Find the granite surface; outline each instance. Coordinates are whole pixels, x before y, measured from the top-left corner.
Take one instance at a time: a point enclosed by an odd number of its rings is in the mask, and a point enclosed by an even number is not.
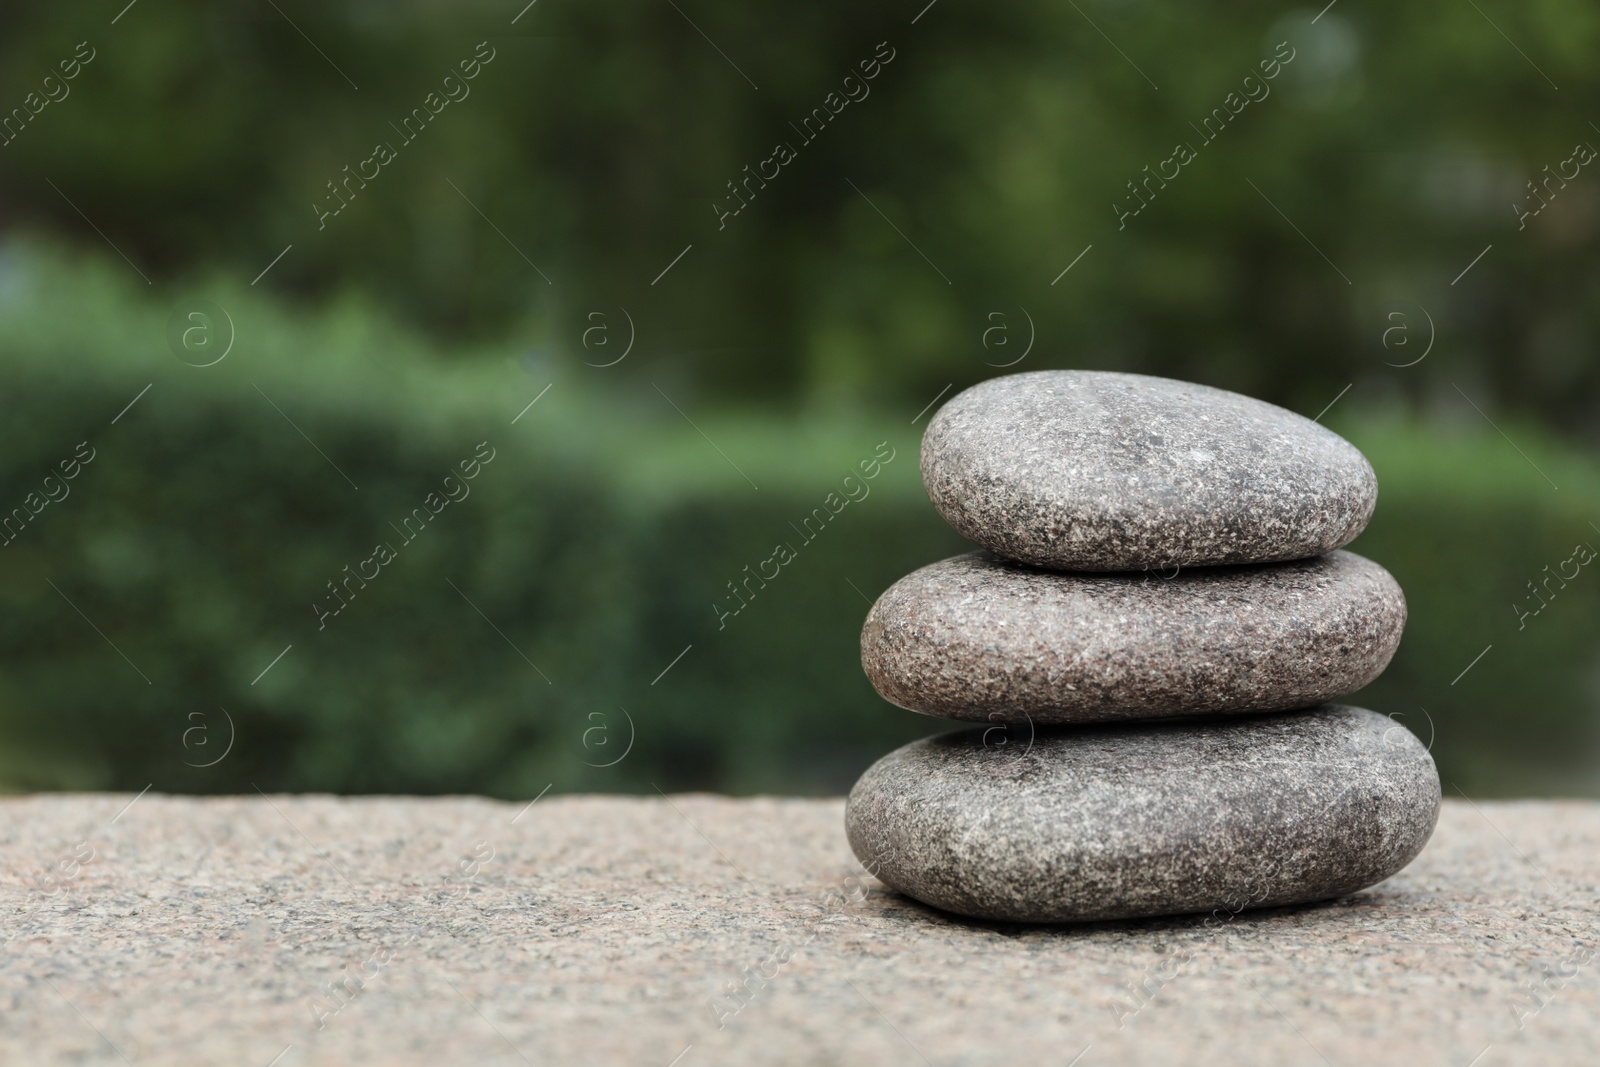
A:
[[[1353,893],[1397,873],[1421,851],[1435,825],[1441,789],[1432,758],[1418,738],[1389,718],[1363,709],[1330,705],[1306,711],[1235,717],[1222,722],[1051,728],[989,728],[958,731],[911,743],[885,756],[864,773],[849,795],[846,823],[854,853],[879,880],[925,903],[965,916],[996,920],[1052,922],[1131,918],[1198,911],[1231,915],[1253,907],[1305,903]]]
[[[176,799],[155,795],[43,796],[0,801],[0,913],[7,942],[0,964],[0,1063],[34,1065],[475,1065],[884,1065],[1222,1065],[1490,1067],[1592,1065],[1599,1017],[1600,804],[1445,802],[1434,838],[1414,864],[1379,886],[1331,904],[1249,911],[1212,925],[1193,917],[1056,928],[958,922],[862,878],[844,838],[842,800],[547,797],[530,807],[472,799],[274,797]]]
[[[920,452],[924,484],[938,512],[963,536],[1010,559],[1061,569],[1097,571],[1276,561],[1309,557],[1340,547],[1358,536],[1372,514],[1378,492],[1373,470],[1356,447],[1314,421],[1262,401],[1203,385],[1134,374],[1081,371],[1041,371],[997,377],[969,388],[946,403],[929,422]]]
[[[1143,574],[1071,574],[1024,567],[979,551],[925,566],[892,585],[872,606],[862,632],[862,666],[880,695],[904,708],[952,720],[1049,723],[1112,721],[1184,714],[1286,709],[1311,706],[1358,690],[1381,674],[1398,646],[1406,617],[1405,597],[1384,568],[1353,553],[1339,551],[1307,561]]]

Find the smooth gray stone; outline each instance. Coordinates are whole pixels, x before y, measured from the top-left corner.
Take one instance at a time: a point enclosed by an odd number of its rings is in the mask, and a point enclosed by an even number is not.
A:
[[[1309,707],[1358,690],[1381,674],[1398,647],[1407,614],[1403,592],[1390,574],[1378,564],[1347,551],[1290,563],[1138,574],[1060,573],[1024,567],[980,550],[923,567],[886,589],[870,610],[861,636],[863,668],[879,694],[900,707],[941,718],[980,722],[1082,723]]]
[[[994,378],[968,389],[945,404],[929,423],[920,452],[923,483],[938,512],[963,536],[1005,557],[1050,568],[1093,571],[1266,562],[1310,557],[1342,546],[1358,536],[1372,515],[1377,493],[1376,477],[1364,456],[1349,442],[1309,419],[1262,401],[1203,385],[1133,374],[1081,371],[1041,371]]]
[[[852,851],[882,882],[926,904],[974,918],[1031,922],[1086,921],[1303,903],[1349,894],[1396,874],[1422,850],[1436,823],[1441,789],[1432,758],[1418,739],[1391,719],[1363,709],[1330,705],[1315,709],[1201,723],[1065,728],[987,727],[923,739],[892,752],[866,771],[848,797],[845,822]]]

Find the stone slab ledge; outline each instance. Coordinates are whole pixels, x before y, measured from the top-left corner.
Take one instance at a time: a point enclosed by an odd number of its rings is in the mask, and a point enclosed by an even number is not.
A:
[[[611,1064],[650,1067],[861,1064],[1290,1065],[1594,1065],[1600,1045],[1600,803],[1446,801],[1432,842],[1407,870],[1377,887],[1332,903],[1236,914],[1047,928],[959,921],[890,892],[862,871],[843,838],[841,799],[549,796],[530,805],[469,798],[281,796],[198,798],[148,795],[46,795],[0,799],[1,1064],[476,1065]]]

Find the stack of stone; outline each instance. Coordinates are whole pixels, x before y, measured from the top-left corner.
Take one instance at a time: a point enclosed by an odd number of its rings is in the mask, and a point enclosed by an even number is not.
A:
[[[1349,894],[1397,873],[1430,838],[1441,794],[1429,751],[1401,724],[1370,711],[1325,702],[1372,682],[1395,654],[1407,612],[1399,585],[1380,565],[1340,549],[1363,530],[1376,504],[1376,477],[1360,451],[1325,427],[1273,405],[1210,387],[1130,374],[1051,370],[992,379],[951,399],[928,425],[921,450],[924,485],[943,518],[984,549],[933,564],[898,581],[873,604],[862,634],[863,667],[885,699],[920,714],[986,725],[913,742],[876,762],[851,790],[845,822],[853,851],[882,882],[918,900],[965,916],[1021,921],[1093,920],[1301,903]]]

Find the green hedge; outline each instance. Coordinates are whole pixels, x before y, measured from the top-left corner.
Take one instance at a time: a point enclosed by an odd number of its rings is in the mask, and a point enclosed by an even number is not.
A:
[[[1334,424],[1368,454],[1378,474],[1381,498],[1372,524],[1351,547],[1383,563],[1400,582],[1408,597],[1409,621],[1401,648],[1389,670],[1361,695],[1374,709],[1398,713],[1425,740],[1430,732],[1424,708],[1436,727],[1435,753],[1446,790],[1523,794],[1600,794],[1600,562],[1564,567],[1572,581],[1549,580],[1548,606],[1522,620],[1517,613],[1541,606],[1527,586],[1544,582],[1581,542],[1600,550],[1600,472],[1592,461],[1560,450],[1531,427],[1500,423],[1514,445],[1474,414],[1477,421],[1423,434],[1401,423]]]
[[[477,792],[517,798],[555,790],[836,792],[889,747],[941,727],[879,701],[859,671],[857,637],[868,599],[912,568],[962,549],[921,495],[911,410],[709,411],[681,384],[509,349],[440,359],[357,304],[294,314],[245,287],[197,287],[231,314],[238,336],[226,360],[201,370],[176,360],[163,339],[178,295],[131,288],[106,265],[71,263],[14,244],[0,260],[0,506],[21,505],[85,441],[95,457],[0,552],[0,782],[7,787],[199,791]],[[1488,426],[1458,432],[1359,417],[1340,427],[1373,458],[1383,488],[1376,519],[1356,547],[1389,567],[1408,591],[1412,620],[1393,668],[1362,699],[1429,735],[1418,705],[1432,713],[1443,777],[1472,793],[1592,791],[1595,656],[1600,579],[1587,568],[1520,632],[1509,602],[1586,539],[1600,473],[1523,428],[1502,424],[1561,489],[1554,490]],[[336,616],[317,620],[329,589],[387,542],[396,553]],[[795,553],[741,611],[719,621],[719,603],[781,543]],[[494,457],[443,506],[447,477],[485,441]],[[830,502],[839,512],[809,541],[795,527]],[[411,542],[391,527],[421,506],[429,521]],[[894,456],[867,482],[858,465],[881,448]],[[1494,647],[1457,685],[1450,681],[1491,641]]]

